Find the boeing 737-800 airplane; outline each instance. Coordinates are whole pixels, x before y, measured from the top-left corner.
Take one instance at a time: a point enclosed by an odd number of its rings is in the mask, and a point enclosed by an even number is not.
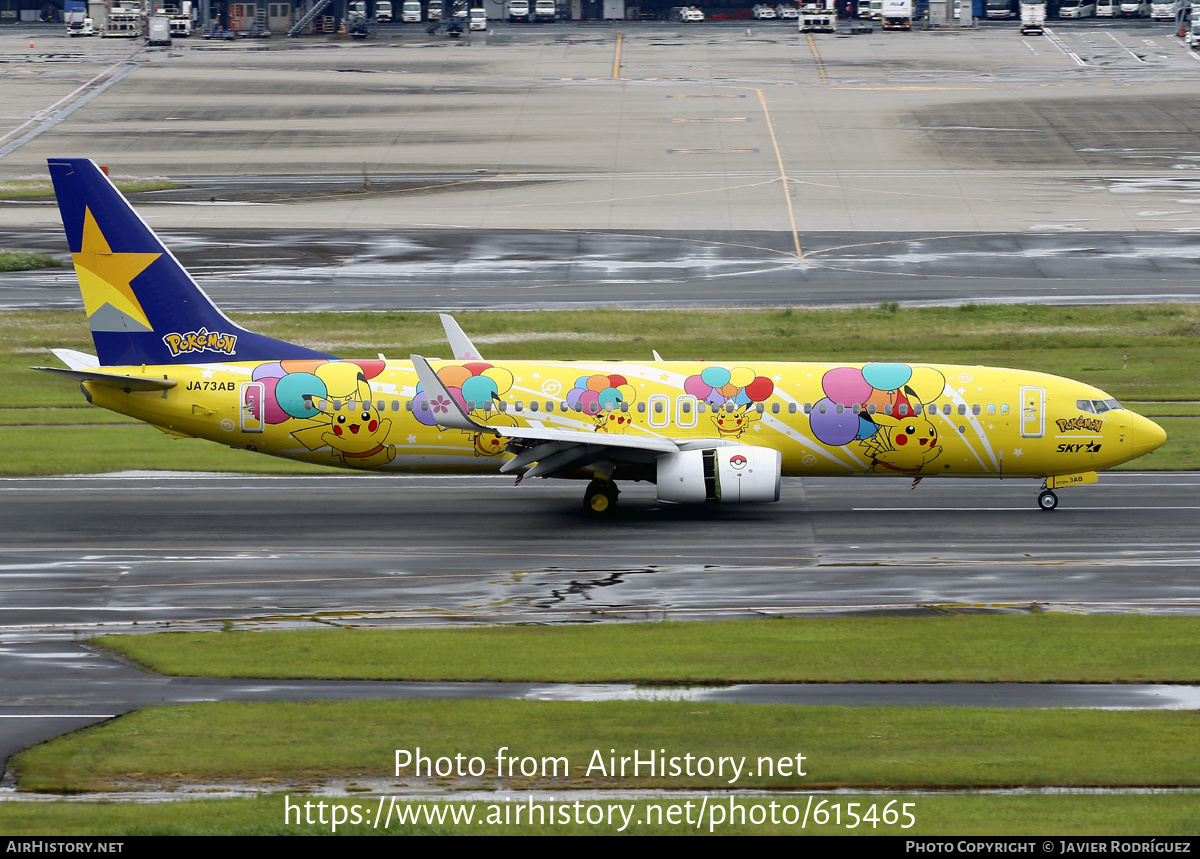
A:
[[[613,509],[619,479],[652,481],[660,501],[676,503],[776,502],[782,475],[902,477],[917,482],[928,477],[1034,478],[1044,481],[1037,502],[1046,511],[1057,507],[1056,488],[1095,482],[1099,471],[1148,453],[1166,441],[1163,429],[1090,385],[1042,373],[974,366],[891,363],[667,362],[653,362],[486,361],[453,320],[443,316],[455,360],[344,359],[250,332],[224,317],[92,160],[52,159],[49,164],[97,355],[55,349],[69,369],[41,368],[77,379],[88,402],[150,423],[173,436],[205,438],[228,446],[324,465],[388,472],[496,473],[586,479],[585,507],[598,514]]]

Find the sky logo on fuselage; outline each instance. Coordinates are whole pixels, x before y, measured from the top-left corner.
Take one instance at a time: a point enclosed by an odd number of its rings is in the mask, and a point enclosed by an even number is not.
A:
[[[171,333],[164,336],[163,341],[170,351],[173,357],[186,353],[195,353],[208,351],[233,355],[235,351],[237,335],[227,334],[216,332],[210,332],[202,326],[198,331],[189,332],[185,334]]]

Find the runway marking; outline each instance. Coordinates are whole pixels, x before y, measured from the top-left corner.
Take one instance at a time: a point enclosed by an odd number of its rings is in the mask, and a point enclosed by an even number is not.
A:
[[[621,59],[623,35],[619,34],[616,37],[616,43],[615,54],[612,71],[612,77],[615,79],[620,79],[620,73]]]
[[[118,714],[0,714],[0,719],[102,719],[115,718]]]
[[[916,512],[939,511],[988,512],[1002,511],[1025,512],[1039,509],[1031,505],[1020,507],[864,507],[850,508],[856,512],[878,512],[903,511]],[[1158,505],[1150,506],[1146,505],[1134,506],[1072,506],[1063,510],[1072,511],[1125,511],[1134,510],[1147,512],[1162,510],[1200,510],[1200,505],[1195,506],[1173,505],[1162,506]]]
[[[806,33],[806,37],[812,54],[814,58],[820,79],[820,84],[827,84],[828,80],[821,56],[820,55],[815,42],[811,33]]]
[[[1049,27],[1045,27],[1043,31],[1045,36],[1056,46],[1062,53],[1072,59],[1075,64],[1079,66],[1085,66],[1086,62],[1077,54],[1069,49],[1063,41],[1053,33]]]
[[[789,222],[797,259],[804,260],[804,254],[800,243],[790,188],[791,180],[787,173],[765,95],[762,89],[754,88],[764,114],[779,170],[779,177],[784,195]]]
[[[1129,54],[1138,62],[1143,64],[1147,64],[1145,60],[1136,54],[1127,46],[1123,43],[1110,31],[1107,34],[1113,41]]]

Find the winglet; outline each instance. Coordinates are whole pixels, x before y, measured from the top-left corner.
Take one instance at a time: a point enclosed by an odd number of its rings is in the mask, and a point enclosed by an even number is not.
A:
[[[656,349],[652,349],[652,353],[655,363],[663,363],[663,360],[659,354]]]
[[[452,316],[448,314],[439,314],[448,341],[453,353],[455,360],[475,360],[480,361],[484,360],[482,355]]]
[[[422,356],[412,354],[410,358],[426,395],[430,406],[434,411],[436,421],[442,427],[473,432],[487,430],[487,427],[473,421],[458,402],[448,391],[429,364]]]

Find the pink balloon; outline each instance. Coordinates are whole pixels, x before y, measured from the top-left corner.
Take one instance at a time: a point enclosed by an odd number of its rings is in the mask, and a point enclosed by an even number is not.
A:
[[[701,400],[706,399],[713,390],[711,386],[704,383],[699,375],[695,375],[687,378],[684,383],[684,392]]]
[[[269,424],[273,425],[285,422],[290,416],[281,408],[276,399],[275,391],[279,378],[267,377],[260,380],[264,385],[264,420]]]
[[[873,389],[864,379],[860,369],[847,367],[838,367],[827,372],[822,379],[822,386],[825,393],[832,402],[847,405],[867,402]]]

